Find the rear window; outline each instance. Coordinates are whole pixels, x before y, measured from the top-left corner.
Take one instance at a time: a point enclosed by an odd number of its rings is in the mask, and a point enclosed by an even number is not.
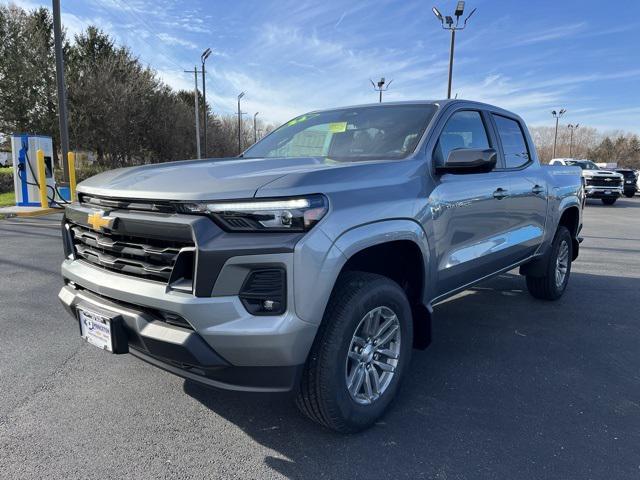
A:
[[[519,122],[499,115],[493,114],[494,118],[502,145],[506,168],[518,168],[528,163],[530,159],[527,145]]]

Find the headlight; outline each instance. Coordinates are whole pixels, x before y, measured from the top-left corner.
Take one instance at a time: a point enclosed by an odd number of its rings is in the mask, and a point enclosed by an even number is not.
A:
[[[311,195],[303,197],[239,201],[227,201],[204,203],[195,203],[185,204],[184,208],[187,212],[206,214],[212,218],[223,228],[228,231],[241,232],[269,231],[276,232],[302,232],[310,229],[327,213],[328,205],[326,198],[321,195]]]

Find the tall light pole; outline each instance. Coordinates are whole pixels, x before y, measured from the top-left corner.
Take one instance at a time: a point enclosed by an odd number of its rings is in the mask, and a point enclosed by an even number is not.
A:
[[[238,157],[242,152],[242,143],[241,139],[242,133],[242,116],[240,100],[242,99],[246,92],[242,92],[238,95],[237,100],[237,105],[238,111],[237,109],[238,121]]]
[[[58,98],[59,125],[63,172],[63,178],[64,182],[69,182],[69,177],[68,158],[69,146],[68,127],[66,97],[66,92],[64,76],[64,63],[62,47],[62,36],[60,6],[60,0],[52,0],[54,36],[54,44],[56,67],[57,90]]]
[[[205,77],[206,79],[205,70],[205,63],[207,59],[211,53],[211,49],[207,48],[201,55],[202,72],[203,94],[203,126],[204,134],[203,138],[204,154],[207,158],[207,123],[208,111],[206,101],[206,88]]]
[[[197,66],[194,66],[194,71],[183,71],[186,73],[194,73],[194,100],[195,122],[195,132],[196,140],[197,158],[200,159],[201,157],[201,153],[199,125],[198,92],[198,87]]]
[[[573,138],[574,130],[576,130],[579,126],[579,124],[577,123],[575,124],[568,124],[568,127],[570,131],[570,148],[569,157],[572,158],[572,152]]]
[[[556,146],[557,142],[558,124],[560,118],[566,113],[566,109],[561,109],[558,111],[554,110],[551,112],[555,119],[556,119],[555,132],[554,140],[553,153],[552,158],[556,158]]]
[[[254,143],[258,142],[257,141],[257,126],[256,117],[258,116],[259,112],[256,112],[253,117],[253,121],[254,137]]]
[[[477,9],[475,7],[465,19],[461,27],[459,24],[460,17],[463,15],[465,3],[464,1],[458,1],[454,14],[456,18],[455,25],[452,16],[443,16],[437,8],[433,6],[432,10],[437,19],[440,20],[443,29],[451,31],[451,37],[449,61],[449,72],[448,81],[447,98],[450,99],[451,97],[453,64],[454,54],[455,35],[457,30],[463,30],[466,26],[467,22]]]
[[[379,103],[382,103],[382,95],[383,91],[387,91],[389,87],[393,80],[391,80],[386,84],[386,88],[385,86],[386,80],[385,82],[385,77],[381,77],[381,79],[376,83],[374,83],[370,78],[370,81],[375,91],[379,92]]]

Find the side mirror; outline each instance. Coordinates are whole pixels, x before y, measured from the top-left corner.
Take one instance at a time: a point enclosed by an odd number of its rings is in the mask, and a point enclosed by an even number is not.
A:
[[[448,158],[443,166],[436,167],[436,173],[440,174],[445,173],[459,174],[476,173],[484,173],[489,172],[494,169],[497,161],[497,152],[493,149],[462,149],[452,150],[449,154]]]

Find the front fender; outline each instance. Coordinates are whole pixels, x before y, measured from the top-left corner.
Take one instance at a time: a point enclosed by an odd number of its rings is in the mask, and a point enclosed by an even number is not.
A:
[[[424,261],[425,279],[429,279],[427,269],[429,254],[426,234],[420,225],[414,221],[406,219],[395,219],[370,223],[349,229],[337,237],[334,242],[320,229],[297,246],[294,253],[294,301],[297,315],[306,321],[316,324],[320,323],[335,283],[343,267],[350,257],[366,248],[384,243],[401,240],[413,241],[420,249]]]

